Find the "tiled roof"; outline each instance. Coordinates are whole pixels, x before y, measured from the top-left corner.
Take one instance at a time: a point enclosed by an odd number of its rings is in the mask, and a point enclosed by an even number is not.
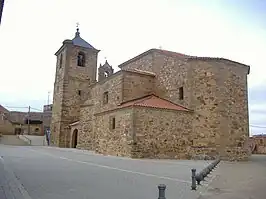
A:
[[[73,45],[80,46],[86,48],[96,49],[93,47],[93,46],[86,41],[80,37],[80,34],[78,28],[74,38],[72,40]]]
[[[159,53],[164,54],[168,56],[172,56],[185,57],[191,57],[188,55],[176,52],[166,50],[158,49],[152,49],[155,51]]]
[[[186,57],[189,59],[187,60],[200,60],[205,61],[209,60],[222,61],[227,61],[238,64],[248,67],[250,66],[247,65],[239,62],[233,61],[229,59],[217,57],[204,57],[190,56]]]
[[[175,52],[159,49],[154,48],[149,50],[148,50],[138,55],[123,63],[118,66],[119,68],[123,67],[123,66],[135,61],[151,53],[156,52],[167,55],[167,56],[184,57],[190,57],[187,55]]]
[[[184,111],[190,111],[190,110],[180,105],[178,105],[167,100],[154,95],[151,95],[147,96],[137,99],[122,103],[119,107],[121,108],[125,107],[136,106],[147,107],[156,108],[173,110]]]
[[[156,52],[163,54],[167,56],[176,57],[184,58],[188,60],[201,60],[206,61],[210,60],[221,61],[228,61],[233,63],[242,65],[246,67],[248,67],[248,72],[249,74],[249,70],[250,66],[238,62],[223,58],[215,57],[204,57],[192,56],[176,52],[159,49],[155,49],[155,48],[144,52],[121,64],[117,67],[121,68],[126,65],[139,59],[151,53]]]

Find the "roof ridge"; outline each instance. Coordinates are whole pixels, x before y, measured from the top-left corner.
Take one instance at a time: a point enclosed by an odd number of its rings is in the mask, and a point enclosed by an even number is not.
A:
[[[155,48],[153,49],[157,51],[157,52],[166,53],[172,53],[174,55],[183,56],[187,57],[191,57],[192,56],[188,55],[174,51],[167,50],[163,49],[159,49]]]

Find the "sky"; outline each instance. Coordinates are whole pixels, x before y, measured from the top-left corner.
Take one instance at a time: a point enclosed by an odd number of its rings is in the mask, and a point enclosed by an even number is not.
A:
[[[54,83],[56,58],[54,53],[61,47],[63,40],[74,38],[77,21],[80,25],[81,37],[100,50],[97,64],[104,63],[105,57],[117,72],[117,65],[151,48],[159,48],[196,56],[222,57],[250,65],[250,73],[248,77],[249,112],[250,130],[252,134],[266,133],[266,110],[266,70],[265,66],[266,44],[266,1],[260,0],[133,0],[44,0],[6,0],[4,8],[0,30],[0,104],[9,107],[31,107],[42,110],[43,105],[48,103],[48,93],[51,92],[49,100],[51,104]],[[8,108],[12,110],[27,111],[27,108]]]

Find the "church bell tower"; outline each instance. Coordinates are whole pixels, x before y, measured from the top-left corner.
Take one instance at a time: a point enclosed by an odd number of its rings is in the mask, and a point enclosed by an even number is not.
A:
[[[53,109],[51,125],[51,140],[54,145],[61,147],[71,147],[71,139],[70,124],[79,120],[80,110],[80,106],[87,96],[88,86],[96,81],[97,65],[97,59],[99,51],[86,41],[81,38],[79,29],[77,26],[75,37],[71,40],[68,39],[63,41],[63,44],[55,54],[57,58],[53,99]]]

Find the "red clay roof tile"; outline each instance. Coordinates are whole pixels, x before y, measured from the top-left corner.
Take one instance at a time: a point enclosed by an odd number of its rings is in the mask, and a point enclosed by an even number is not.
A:
[[[132,106],[138,106],[155,108],[168,109],[172,110],[185,111],[190,111],[190,110],[180,105],[178,105],[167,100],[161,98],[154,95],[150,95],[141,98],[126,102],[123,103],[119,106],[120,108]]]

